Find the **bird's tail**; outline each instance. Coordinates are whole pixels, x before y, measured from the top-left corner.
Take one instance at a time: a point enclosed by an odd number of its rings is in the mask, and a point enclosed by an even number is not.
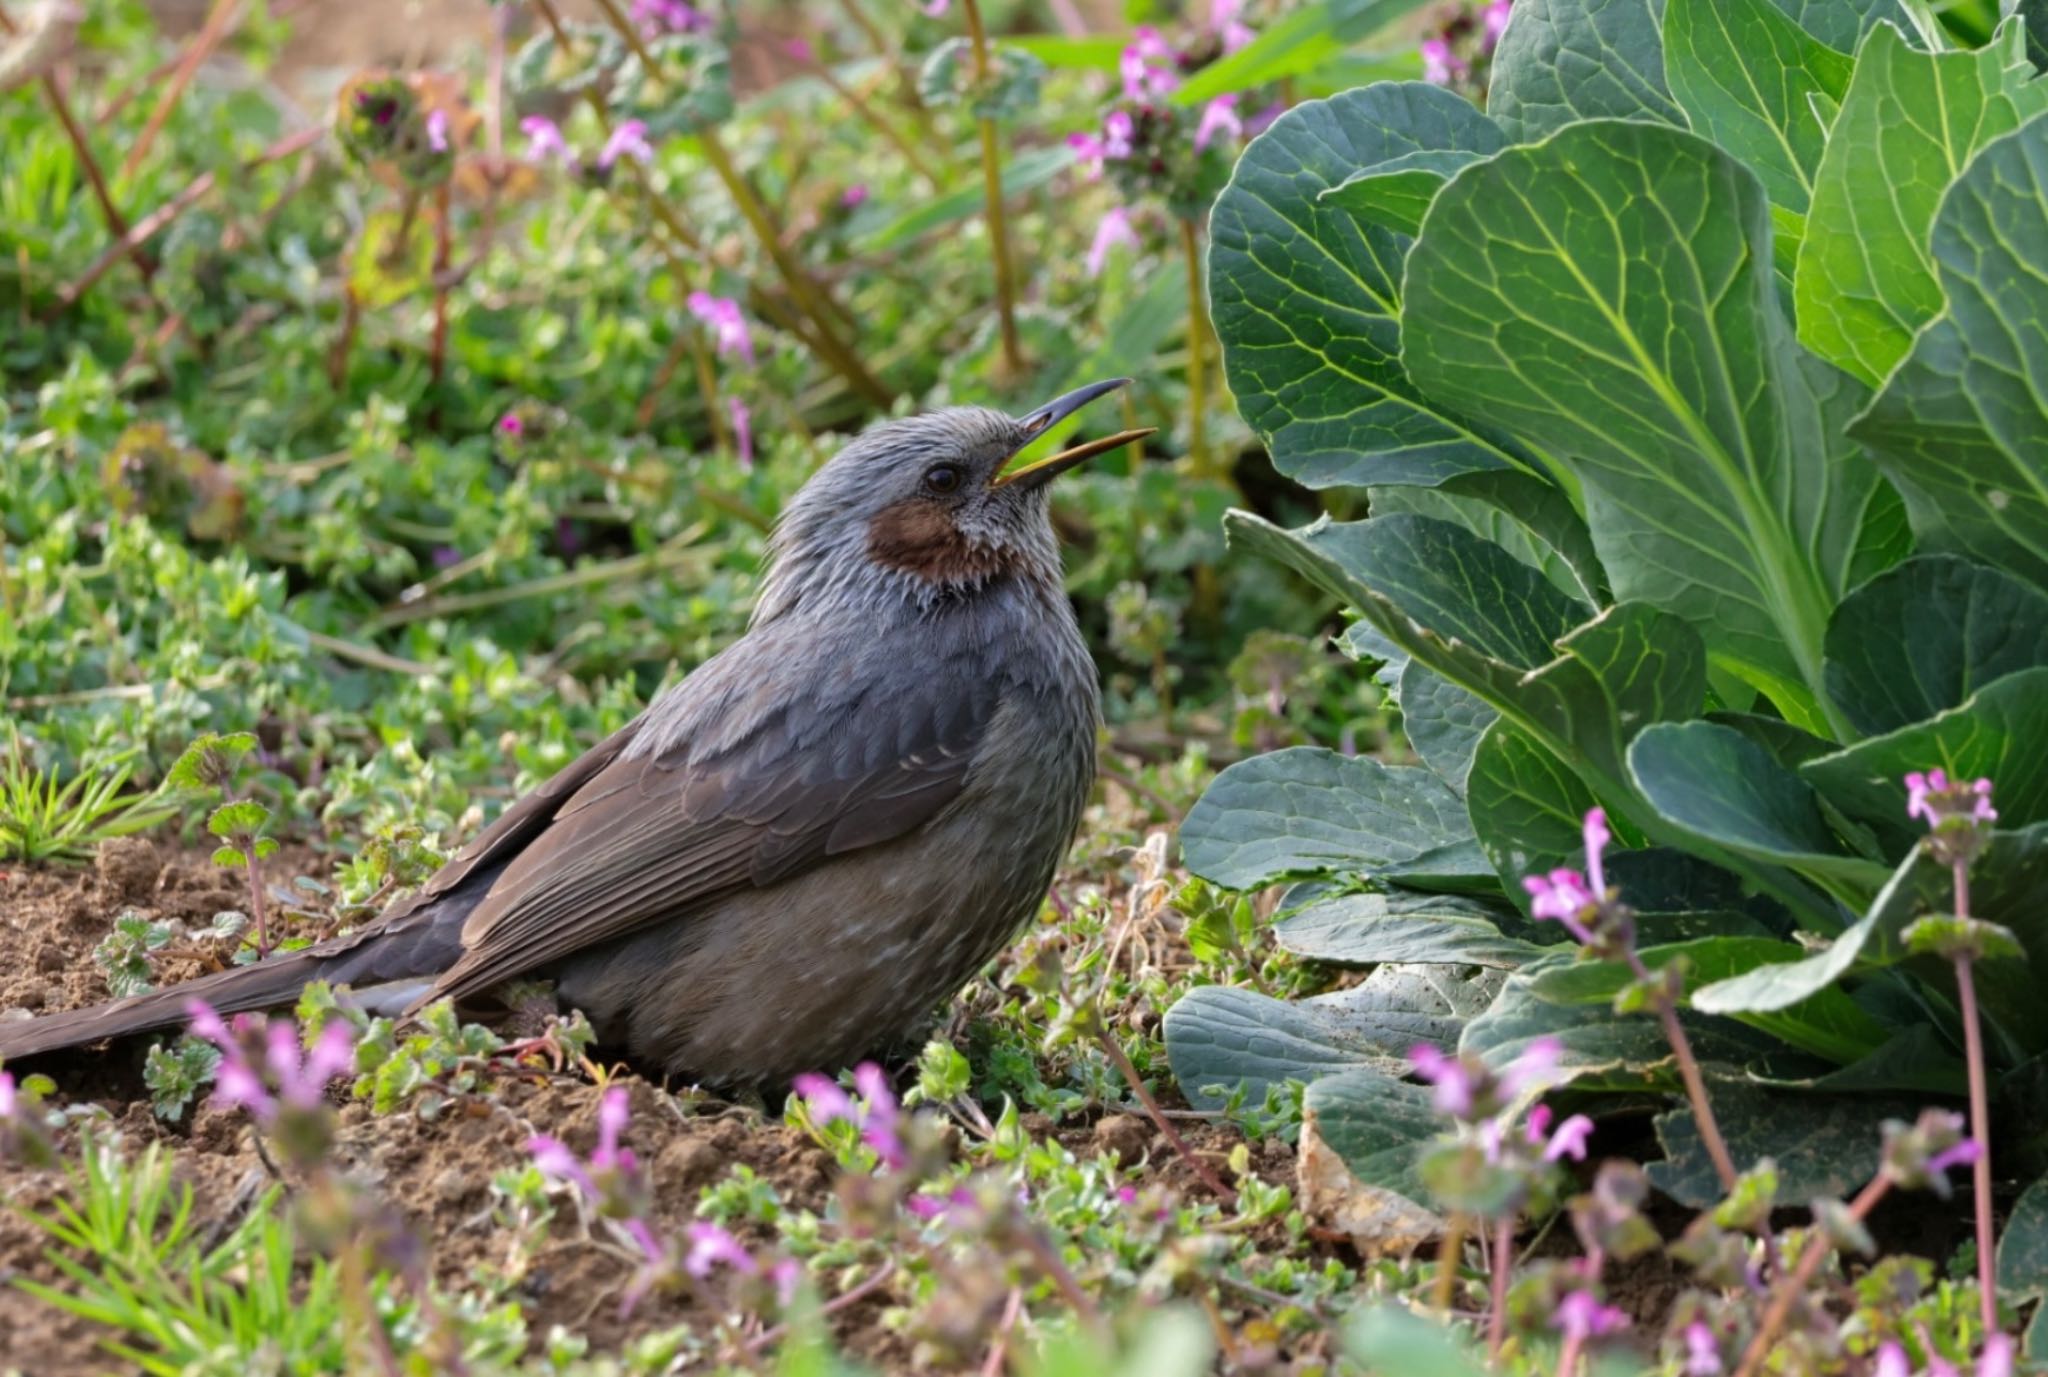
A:
[[[307,984],[320,980],[353,987],[360,995],[392,981],[411,981],[403,1005],[428,982],[417,978],[435,976],[461,955],[460,924],[475,900],[441,900],[416,908],[405,906],[363,928],[344,936],[157,991],[89,1007],[13,1022],[0,1022],[0,1061],[171,1028],[187,1022],[189,1003],[199,999],[223,1014],[263,1009],[294,1002]]]

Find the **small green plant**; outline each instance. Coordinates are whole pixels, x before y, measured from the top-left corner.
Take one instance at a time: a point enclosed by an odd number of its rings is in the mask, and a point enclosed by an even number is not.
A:
[[[270,808],[255,799],[237,796],[235,784],[236,763],[256,749],[257,739],[251,732],[222,735],[208,733],[191,742],[167,774],[167,785],[205,795],[218,795],[222,801],[210,811],[206,821],[207,831],[222,842],[212,854],[213,864],[226,868],[241,867],[246,874],[254,925],[255,947],[248,959],[262,959],[271,947],[266,915],[268,906],[260,862],[277,851],[278,842],[264,833],[271,819]]]
[[[168,944],[173,934],[169,924],[150,921],[131,909],[116,916],[111,931],[92,949],[93,960],[106,975],[109,988],[115,996],[124,997],[145,993],[153,987],[153,954]]]
[[[218,1050],[200,1039],[182,1035],[173,1042],[153,1044],[146,1053],[143,1076],[155,1114],[168,1122],[177,1123],[213,1080],[220,1058]]]
[[[16,734],[4,760],[0,760],[0,862],[83,864],[104,840],[145,831],[175,814],[177,802],[139,792],[123,792],[135,769],[127,759],[95,774],[78,774],[61,784],[56,769],[35,767]]]

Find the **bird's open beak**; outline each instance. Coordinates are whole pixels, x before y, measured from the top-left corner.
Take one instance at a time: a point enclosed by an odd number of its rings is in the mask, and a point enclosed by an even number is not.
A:
[[[1037,488],[1063,472],[1096,455],[1116,449],[1155,433],[1156,428],[1140,428],[1123,431],[1083,443],[1000,476],[990,485],[996,487],[1014,486],[1022,490]],[[1128,385],[1130,378],[1115,378],[1091,384],[1067,393],[1021,419],[1020,423],[1027,435],[1026,443],[1093,400]]]

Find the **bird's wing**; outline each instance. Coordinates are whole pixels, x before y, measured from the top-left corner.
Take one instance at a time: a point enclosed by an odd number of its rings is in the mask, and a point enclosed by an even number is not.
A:
[[[681,916],[724,891],[785,880],[832,856],[901,836],[937,815],[957,797],[997,704],[990,684],[965,692],[957,676],[841,673],[800,693],[801,677],[785,663],[752,682],[735,682],[730,664],[686,688],[708,705],[688,731],[657,751],[619,750],[581,783],[512,859],[463,926],[464,956],[439,979],[427,999],[471,994],[652,922]]]

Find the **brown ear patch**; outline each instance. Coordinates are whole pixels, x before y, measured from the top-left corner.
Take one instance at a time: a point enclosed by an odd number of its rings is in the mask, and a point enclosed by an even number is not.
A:
[[[975,545],[961,533],[949,513],[938,504],[920,499],[907,499],[884,509],[870,523],[868,554],[883,566],[938,584],[980,583],[1008,570],[1010,561],[1003,552]]]

